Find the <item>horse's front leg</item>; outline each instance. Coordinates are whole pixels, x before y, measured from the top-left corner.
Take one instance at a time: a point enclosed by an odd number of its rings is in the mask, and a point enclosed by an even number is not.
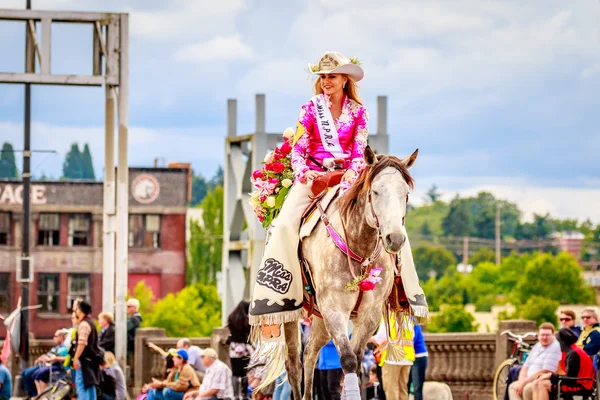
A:
[[[341,311],[333,309],[329,309],[326,311],[322,311],[325,324],[340,355],[341,364],[344,375],[344,381],[342,398],[349,400],[361,400],[360,389],[356,372],[358,367],[358,360],[349,341],[347,331],[348,315]]]
[[[285,363],[287,374],[287,378],[292,388],[294,399],[301,399],[301,380],[302,376],[301,372],[302,368],[300,357],[301,344],[298,336],[299,326],[297,321],[293,321],[284,324],[286,342],[288,347],[288,357]]]
[[[361,317],[360,320],[355,321],[354,328],[352,334],[351,344],[358,361],[357,374],[361,377],[362,367],[362,361],[367,342],[375,333],[381,320],[382,314],[375,309],[367,310],[360,310]],[[367,375],[368,377],[368,371],[366,371]]]
[[[313,400],[313,394],[314,372],[315,366],[318,360],[319,353],[321,349],[330,339],[322,319],[314,316],[306,347],[304,351],[304,400]],[[295,394],[293,399],[296,399]]]

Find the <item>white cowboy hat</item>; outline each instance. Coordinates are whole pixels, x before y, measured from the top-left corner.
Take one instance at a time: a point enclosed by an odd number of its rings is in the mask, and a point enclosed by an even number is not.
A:
[[[358,82],[364,77],[364,71],[356,57],[348,58],[339,52],[329,51],[331,52],[326,52],[317,64],[309,64],[309,68],[310,72],[320,75],[321,74],[333,74],[335,73],[348,75],[353,81]]]

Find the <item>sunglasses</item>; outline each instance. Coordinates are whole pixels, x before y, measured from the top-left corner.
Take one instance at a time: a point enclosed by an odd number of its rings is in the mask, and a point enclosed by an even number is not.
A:
[[[560,321],[570,321],[573,319],[571,318],[560,318]]]
[[[593,317],[591,316],[582,316],[582,319],[590,319]]]

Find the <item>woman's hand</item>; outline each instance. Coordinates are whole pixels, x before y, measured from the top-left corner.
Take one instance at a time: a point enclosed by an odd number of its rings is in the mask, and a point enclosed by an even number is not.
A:
[[[344,174],[342,178],[343,181],[350,181],[356,176],[356,172],[354,170],[348,169]]]
[[[317,178],[318,176],[322,174],[321,172],[310,170],[305,173],[304,178],[305,182],[310,182]]]

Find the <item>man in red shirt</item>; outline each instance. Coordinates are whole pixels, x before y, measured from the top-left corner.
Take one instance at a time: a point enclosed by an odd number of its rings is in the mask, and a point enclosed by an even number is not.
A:
[[[558,381],[559,377],[581,378],[595,378],[595,373],[592,361],[585,351],[576,345],[577,340],[577,336],[570,328],[561,328],[558,333],[558,340],[560,344],[562,352],[562,359],[560,363],[560,370],[565,371],[567,375],[562,375],[547,373],[542,375],[534,382],[533,395],[533,400],[548,400],[552,395],[554,399],[558,391]],[[571,395],[587,392],[591,390],[594,384],[594,380],[563,380],[561,383],[561,393],[567,393]]]

